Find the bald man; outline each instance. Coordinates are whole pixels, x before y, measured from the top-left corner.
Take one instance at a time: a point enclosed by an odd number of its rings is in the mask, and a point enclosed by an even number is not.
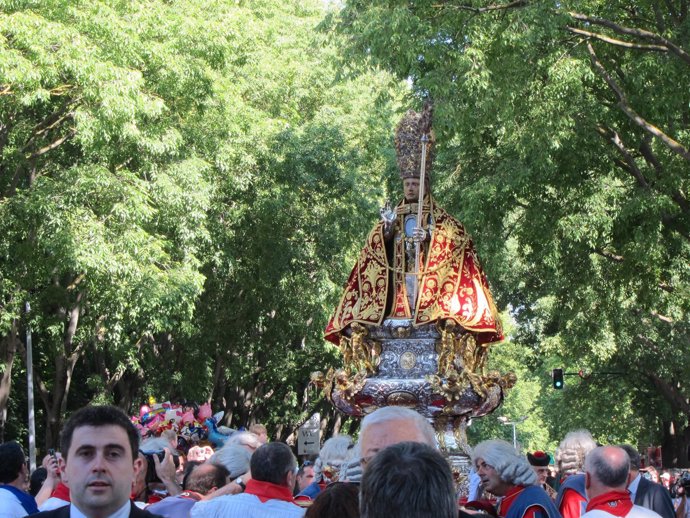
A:
[[[613,446],[602,446],[590,451],[585,460],[585,488],[588,500],[586,511],[581,518],[660,518],[659,514],[640,506],[634,505],[627,489],[629,474],[630,459],[626,451],[619,447]]]

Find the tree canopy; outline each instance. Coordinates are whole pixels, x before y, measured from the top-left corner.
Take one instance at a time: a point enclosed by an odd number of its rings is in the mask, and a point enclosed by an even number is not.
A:
[[[397,180],[392,139],[395,124],[403,110],[433,99],[438,150],[433,179],[434,196],[470,230],[509,330],[509,342],[491,349],[491,366],[517,372],[520,380],[499,413],[511,418],[529,417],[517,430],[527,448],[551,448],[570,428],[589,427],[600,441],[664,442],[668,462],[688,463],[690,346],[690,242],[688,80],[690,28],[686,1],[507,1],[353,0],[331,7],[319,0],[145,0],[0,0],[0,406],[4,436],[23,435],[21,408],[26,331],[31,328],[46,444],[54,445],[63,415],[90,401],[112,402],[131,410],[147,397],[208,399],[228,412],[226,423],[237,426],[260,420],[282,439],[316,409],[334,426],[338,416],[308,388],[309,372],[339,363],[337,350],[323,343],[321,334],[360,245]],[[471,440],[511,434],[490,416],[470,426]],[[567,370],[565,391],[550,391],[549,371],[558,366]]]
[[[24,331],[31,326],[48,444],[54,444],[63,414],[89,401],[114,402],[128,409],[149,395],[160,398],[214,399],[240,426],[256,418],[290,425],[304,418],[304,393],[311,369],[337,361],[335,351],[324,348],[320,336],[352,243],[359,237],[381,194],[379,179],[391,170],[389,133],[401,88],[387,74],[374,71],[352,80],[338,76],[336,44],[314,29],[326,13],[322,2],[105,1],[55,2],[9,1],[0,3],[0,197],[0,329],[4,366],[1,406],[6,409],[16,354],[24,354]]]
[[[581,369],[592,375],[580,385],[567,378],[567,391],[551,393],[541,405],[554,438],[574,426],[590,426],[603,436],[615,436],[627,427],[630,438],[643,442],[659,440],[665,429],[665,445],[671,447],[686,434],[677,461],[687,464],[688,414],[689,317],[690,243],[688,96],[688,44],[687,2],[536,2],[424,1],[351,1],[332,21],[349,39],[347,57],[387,69],[411,82],[417,98],[432,98],[436,106],[435,127],[444,146],[438,155],[437,194],[472,230],[501,305],[509,307],[517,323],[514,339],[537,353],[523,359],[531,368],[544,372],[559,364],[574,373]],[[613,417],[602,424],[601,415]]]

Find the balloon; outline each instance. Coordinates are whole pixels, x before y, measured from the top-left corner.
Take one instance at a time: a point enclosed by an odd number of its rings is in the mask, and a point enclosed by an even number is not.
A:
[[[165,420],[167,421],[180,422],[182,417],[182,413],[180,409],[179,408],[177,409],[167,409],[165,413]]]
[[[207,402],[200,406],[198,414],[198,419],[203,422],[206,419],[212,416],[212,410],[210,404]]]
[[[145,414],[141,416],[141,420],[140,421],[142,425],[146,425],[150,421],[156,417],[160,416],[162,420],[165,410],[161,408],[160,409],[152,410]]]
[[[180,418],[182,423],[193,423],[195,420],[195,418],[192,410],[190,410],[186,412]]]
[[[164,422],[164,418],[163,414],[159,413],[156,413],[151,419],[146,425],[146,426],[150,431],[154,431],[158,429],[160,425],[160,424]]]

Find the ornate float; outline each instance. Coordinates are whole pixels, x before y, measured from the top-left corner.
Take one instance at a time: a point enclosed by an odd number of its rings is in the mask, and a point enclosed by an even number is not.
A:
[[[473,244],[461,223],[437,205],[429,191],[434,139],[431,129],[431,107],[427,105],[422,113],[408,112],[396,129],[396,149],[404,193],[404,199],[392,210],[388,204],[381,211],[381,220],[372,230],[346,283],[344,293],[326,329],[325,338],[338,345],[343,356],[343,368],[312,375],[312,381],[322,387],[337,409],[350,416],[363,416],[381,407],[395,405],[414,409],[429,420],[435,429],[439,445],[451,464],[461,493],[466,492],[470,450],[465,432],[469,420],[493,412],[501,403],[506,391],[515,384],[515,375],[485,370],[489,347],[503,338],[496,309]]]

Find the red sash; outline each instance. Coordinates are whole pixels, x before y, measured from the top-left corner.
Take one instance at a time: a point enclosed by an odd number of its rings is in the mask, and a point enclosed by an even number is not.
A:
[[[257,496],[262,503],[271,500],[280,500],[292,503],[294,503],[294,499],[291,491],[287,487],[274,484],[267,482],[250,479],[246,485],[245,493]]]
[[[587,504],[586,511],[597,510],[603,511],[618,517],[624,517],[630,512],[633,506],[630,495],[627,491],[612,491],[600,495],[591,499]]]

